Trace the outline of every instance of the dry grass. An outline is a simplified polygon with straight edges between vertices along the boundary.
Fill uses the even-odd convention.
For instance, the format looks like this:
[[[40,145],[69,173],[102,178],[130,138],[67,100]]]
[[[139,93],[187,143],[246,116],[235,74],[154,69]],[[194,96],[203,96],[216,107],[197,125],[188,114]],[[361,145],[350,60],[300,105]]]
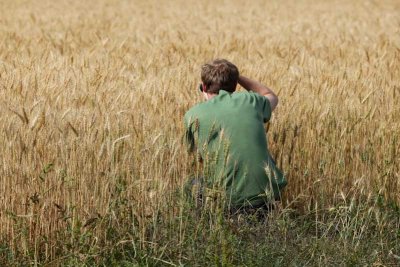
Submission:
[[[258,79],[277,91],[281,101],[268,130],[271,151],[289,178],[282,206],[304,212],[334,209],[340,205],[350,207],[352,203],[367,202],[378,195],[386,201],[400,205],[400,175],[400,4],[396,1],[286,1],[253,1],[249,4],[238,1],[46,1],[9,1],[0,3],[0,174],[0,233],[14,250],[34,251],[32,255],[50,260],[56,258],[58,249],[53,239],[59,238],[59,231],[78,222],[87,223],[113,212],[115,195],[123,189],[124,198],[132,204],[131,212],[136,216],[139,236],[148,241],[146,224],[161,212],[163,218],[171,218],[179,214],[179,207],[172,208],[167,203],[176,203],[176,193],[189,172],[190,162],[181,143],[183,113],[201,99],[196,91],[200,64],[214,57],[231,59],[245,75]],[[93,233],[100,241],[105,235],[104,228],[98,227]]]

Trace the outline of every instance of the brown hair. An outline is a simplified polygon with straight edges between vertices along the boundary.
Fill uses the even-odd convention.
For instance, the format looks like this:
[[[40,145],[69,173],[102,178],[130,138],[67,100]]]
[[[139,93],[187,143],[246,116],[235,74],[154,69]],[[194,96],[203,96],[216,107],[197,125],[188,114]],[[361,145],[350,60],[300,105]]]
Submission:
[[[208,93],[213,93],[218,94],[221,89],[227,91],[231,93],[235,91],[238,82],[239,74],[238,68],[230,62],[224,59],[217,59],[203,65],[201,69],[201,77],[202,81],[205,86]]]

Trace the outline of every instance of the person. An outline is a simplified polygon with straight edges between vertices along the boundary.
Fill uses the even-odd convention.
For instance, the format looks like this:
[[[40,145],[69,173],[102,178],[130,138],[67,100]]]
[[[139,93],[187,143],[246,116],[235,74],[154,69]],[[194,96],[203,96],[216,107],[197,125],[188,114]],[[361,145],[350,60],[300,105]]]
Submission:
[[[203,166],[201,174],[197,174],[195,179],[189,181],[190,185],[201,184],[208,188],[218,186],[224,190],[225,202],[229,208],[236,210],[249,208],[256,209],[263,207],[269,207],[271,203],[280,199],[282,190],[286,186],[287,182],[281,170],[277,168],[268,150],[266,132],[263,124],[270,120],[272,112],[278,104],[278,97],[271,89],[256,81],[239,74],[238,68],[232,63],[224,59],[217,59],[203,65],[201,69],[201,82],[199,88],[206,101],[196,105],[186,112],[184,117],[185,131],[185,138],[188,145],[188,150],[197,154]],[[247,90],[240,92],[235,92],[238,84]]]

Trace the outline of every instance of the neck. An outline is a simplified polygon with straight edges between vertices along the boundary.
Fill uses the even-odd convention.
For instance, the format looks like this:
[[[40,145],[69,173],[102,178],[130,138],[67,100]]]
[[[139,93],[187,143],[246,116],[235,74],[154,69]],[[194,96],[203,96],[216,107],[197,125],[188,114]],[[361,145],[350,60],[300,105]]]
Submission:
[[[208,94],[207,99],[208,100],[209,100],[218,95],[219,94]]]
[[[218,95],[219,94],[212,93],[208,93],[204,92],[203,95],[204,93],[204,98],[207,100],[209,100]]]

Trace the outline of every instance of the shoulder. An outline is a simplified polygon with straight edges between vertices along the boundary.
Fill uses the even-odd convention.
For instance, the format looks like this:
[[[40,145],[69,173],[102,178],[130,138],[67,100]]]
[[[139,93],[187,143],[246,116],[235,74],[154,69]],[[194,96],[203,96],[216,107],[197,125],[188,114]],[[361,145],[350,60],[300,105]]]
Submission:
[[[258,94],[254,92],[250,91],[239,91],[241,92],[236,92],[232,94],[234,98],[253,99],[251,98],[255,99],[253,98],[263,97]]]
[[[203,113],[204,113],[207,108],[207,102],[204,102],[197,104],[191,108],[185,113],[184,118],[185,124],[189,124],[199,117]]]
[[[190,108],[185,114],[185,117],[187,117],[195,115],[201,113],[206,108],[207,102],[201,102],[203,103],[199,103]]]
[[[233,94],[233,97],[240,100],[252,103],[254,105],[261,105],[261,106],[265,105],[266,100],[268,103],[268,99],[265,97],[257,93],[250,91],[240,91],[242,92],[237,92]]]

